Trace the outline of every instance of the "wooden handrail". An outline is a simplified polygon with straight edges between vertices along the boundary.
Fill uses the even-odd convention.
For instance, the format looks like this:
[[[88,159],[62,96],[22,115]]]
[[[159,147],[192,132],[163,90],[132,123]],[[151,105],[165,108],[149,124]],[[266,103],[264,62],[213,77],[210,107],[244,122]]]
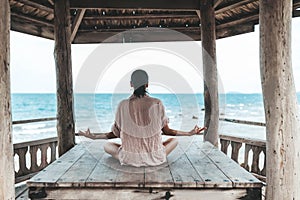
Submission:
[[[14,149],[25,148],[23,147],[34,146],[39,145],[46,144],[54,142],[57,142],[58,140],[58,138],[56,137],[52,137],[50,138],[41,139],[37,140],[34,140],[26,142],[15,143],[13,146],[14,146]]]
[[[221,139],[235,142],[247,144],[261,147],[266,147],[266,142],[265,140],[249,138],[247,137],[239,137],[231,135],[228,135],[220,134],[219,137]]]
[[[262,126],[266,126],[266,124],[261,122],[256,122],[244,120],[233,119],[225,118],[219,118],[220,121],[222,121],[234,123],[245,124],[249,125]]]
[[[49,118],[43,118],[35,119],[23,120],[13,121],[12,123],[13,125],[20,124],[32,123],[46,121],[50,121],[58,119],[55,117],[51,117]]]

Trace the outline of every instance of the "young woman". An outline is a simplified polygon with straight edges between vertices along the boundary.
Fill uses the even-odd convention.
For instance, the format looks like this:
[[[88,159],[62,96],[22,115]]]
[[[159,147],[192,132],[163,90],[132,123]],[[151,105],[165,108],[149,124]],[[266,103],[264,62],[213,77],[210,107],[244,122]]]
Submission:
[[[143,166],[154,166],[162,164],[166,161],[166,156],[177,146],[178,142],[176,138],[171,138],[162,143],[162,134],[174,136],[189,136],[199,134],[207,128],[200,128],[196,125],[191,131],[187,132],[171,129],[168,125],[168,121],[163,104],[159,99],[150,97],[147,93],[146,89],[148,86],[148,74],[143,70],[137,70],[132,73],[130,83],[134,90],[133,94],[127,99],[120,102],[116,113],[115,122],[112,127],[112,131],[104,134],[92,134],[88,128],[87,131],[80,131],[79,135],[87,137],[91,139],[102,139],[121,138],[121,145],[115,143],[109,142],[104,145],[104,150],[115,158],[119,160],[122,165],[129,165],[138,167]]]

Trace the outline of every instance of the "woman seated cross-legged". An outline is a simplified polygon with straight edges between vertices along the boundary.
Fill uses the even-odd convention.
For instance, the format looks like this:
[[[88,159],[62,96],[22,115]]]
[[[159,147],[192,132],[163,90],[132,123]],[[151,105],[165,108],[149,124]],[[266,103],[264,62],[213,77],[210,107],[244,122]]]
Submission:
[[[115,118],[115,122],[112,127],[112,131],[104,134],[92,134],[88,128],[87,131],[80,131],[78,135],[93,139],[102,139],[121,138],[121,145],[113,142],[107,142],[104,147],[104,150],[115,158],[119,160],[122,165],[129,165],[137,167],[144,166],[156,166],[166,162],[167,155],[177,146],[178,142],[176,138],[170,138],[164,142],[162,142],[162,134],[173,136],[189,136],[199,134],[207,128],[200,128],[196,125],[191,131],[187,132],[171,129],[168,125],[168,121],[163,104],[159,99],[150,97],[147,93],[146,89],[148,86],[148,74],[143,70],[137,70],[132,73],[130,83],[134,90],[132,96],[120,102],[118,106]]]

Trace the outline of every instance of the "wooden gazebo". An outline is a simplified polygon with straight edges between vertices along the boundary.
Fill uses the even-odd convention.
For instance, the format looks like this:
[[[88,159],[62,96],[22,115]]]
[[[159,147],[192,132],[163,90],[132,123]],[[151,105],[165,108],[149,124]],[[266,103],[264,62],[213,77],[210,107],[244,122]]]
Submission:
[[[49,39],[55,39],[55,48],[54,53],[57,77],[57,128],[59,143],[59,154],[62,155],[75,145],[74,136],[73,101],[71,47],[71,43],[127,42],[126,34],[121,39],[107,40],[111,36],[132,29],[143,28],[136,37],[131,35],[130,42],[175,41],[168,35],[157,34],[152,27],[166,28],[178,31],[188,36],[194,40],[201,40],[203,48],[215,62],[211,62],[203,57],[205,84],[204,90],[205,102],[205,125],[210,127],[203,138],[216,146],[218,142],[218,123],[219,119],[217,77],[216,52],[215,39],[228,37],[253,31],[256,24],[260,23],[260,65],[266,117],[267,137],[267,163],[269,167],[267,171],[267,199],[300,199],[300,146],[300,130],[299,115],[291,63],[291,19],[300,15],[300,0],[164,0],[146,0],[142,1],[130,0],[125,1],[117,0],[104,1],[88,0],[0,0],[0,99],[0,199],[14,199],[14,178],[13,161],[11,108],[10,91],[10,56],[9,33],[12,30]],[[143,37],[143,33],[152,31],[152,37]]]

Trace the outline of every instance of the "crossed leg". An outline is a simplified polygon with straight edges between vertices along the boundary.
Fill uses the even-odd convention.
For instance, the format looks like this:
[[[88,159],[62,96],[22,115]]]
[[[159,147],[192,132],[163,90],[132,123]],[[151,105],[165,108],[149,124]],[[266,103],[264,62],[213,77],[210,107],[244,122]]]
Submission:
[[[104,148],[105,152],[109,154],[116,159],[120,160],[119,159],[118,153],[119,151],[119,147],[122,145],[115,143],[111,142],[107,142],[104,146]],[[176,147],[178,143],[178,140],[175,138],[170,138],[163,142],[164,148],[165,146],[166,155],[169,155]]]
[[[107,142],[104,146],[104,148],[105,152],[109,154],[116,159],[119,160],[118,151],[119,153],[119,147],[122,145],[115,143],[111,142]]]
[[[175,138],[171,138],[167,139],[164,143],[163,141],[163,144],[165,147],[166,154],[167,156],[175,149],[178,144],[178,140]]]

